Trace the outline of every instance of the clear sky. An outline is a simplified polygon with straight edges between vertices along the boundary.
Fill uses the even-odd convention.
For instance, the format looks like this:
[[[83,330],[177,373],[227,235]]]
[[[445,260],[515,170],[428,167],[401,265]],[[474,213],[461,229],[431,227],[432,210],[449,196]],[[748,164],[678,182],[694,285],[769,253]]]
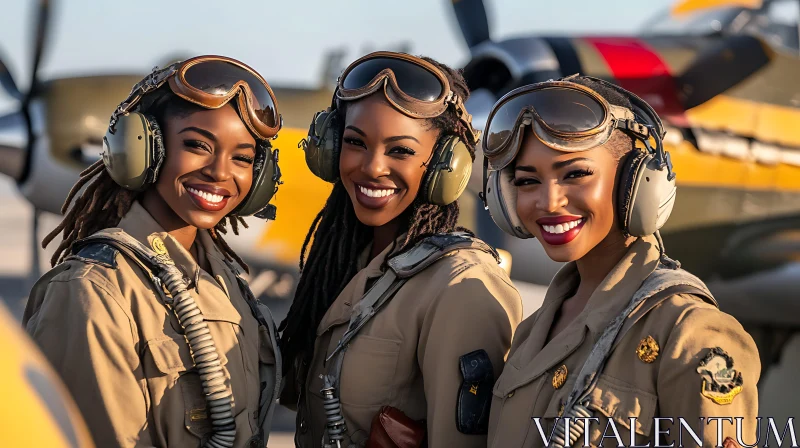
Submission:
[[[43,77],[110,72],[145,73],[166,60],[200,54],[221,54],[241,59],[263,74],[271,84],[313,85],[320,81],[324,54],[330,50],[345,50],[345,63],[368,51],[408,44],[412,53],[429,55],[451,65],[462,66],[469,56],[448,0],[407,0],[390,2],[379,0],[159,0],[53,0],[54,6],[48,46],[41,72]],[[486,0],[492,37],[496,39],[526,34],[607,33],[633,33],[648,19],[670,5],[671,0],[554,0]],[[29,74],[34,0],[9,0],[4,2],[0,16],[0,53],[20,84],[26,85]],[[0,92],[0,112],[14,106],[6,95]]]

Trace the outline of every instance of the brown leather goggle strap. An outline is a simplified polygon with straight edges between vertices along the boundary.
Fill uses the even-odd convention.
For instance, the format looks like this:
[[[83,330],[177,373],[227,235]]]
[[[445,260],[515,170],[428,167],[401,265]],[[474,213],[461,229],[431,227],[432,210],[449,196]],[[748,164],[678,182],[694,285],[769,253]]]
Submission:
[[[134,85],[128,97],[117,106],[110,119],[109,128],[113,130],[120,116],[124,115],[135,109],[145,95],[158,89],[164,85],[169,79],[175,75],[180,67],[181,63],[175,63],[163,69],[155,69],[141,81]]]
[[[641,139],[645,139],[649,138],[650,134],[649,128],[643,124],[639,123],[634,120],[630,119],[621,119],[617,120],[616,127],[621,130],[629,132],[634,134]]]
[[[472,143],[476,145],[480,140],[481,136],[481,132],[475,129],[472,124],[472,115],[469,114],[460,96],[451,91],[452,99],[448,100],[454,107],[457,115],[459,119],[465,127],[467,133],[472,139]]]

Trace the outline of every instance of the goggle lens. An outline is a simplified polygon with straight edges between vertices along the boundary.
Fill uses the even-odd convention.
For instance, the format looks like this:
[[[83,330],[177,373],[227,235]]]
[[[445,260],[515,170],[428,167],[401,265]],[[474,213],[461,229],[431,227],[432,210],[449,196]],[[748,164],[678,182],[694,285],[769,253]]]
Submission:
[[[249,70],[232,63],[221,60],[208,60],[193,65],[185,71],[184,78],[187,84],[210,95],[224,96],[230,93],[236,84],[242,81],[247,84],[252,94],[253,108],[257,118],[267,126],[273,128],[278,126],[278,121],[275,104],[269,91],[262,81]]]
[[[522,110],[534,110],[545,124],[555,131],[570,133],[577,133],[589,131],[601,125],[605,119],[605,109],[599,101],[586,93],[574,89],[558,87],[550,87],[538,90],[522,93],[509,99],[497,107],[486,130],[487,136],[485,152],[490,155],[501,150],[516,131],[517,120]]]
[[[441,97],[444,89],[441,81],[431,72],[425,68],[412,62],[393,58],[378,57],[365,60],[349,70],[342,81],[343,88],[349,90],[362,88],[370,84],[381,71],[388,69],[393,72],[398,86],[406,95],[421,101],[432,102]]]

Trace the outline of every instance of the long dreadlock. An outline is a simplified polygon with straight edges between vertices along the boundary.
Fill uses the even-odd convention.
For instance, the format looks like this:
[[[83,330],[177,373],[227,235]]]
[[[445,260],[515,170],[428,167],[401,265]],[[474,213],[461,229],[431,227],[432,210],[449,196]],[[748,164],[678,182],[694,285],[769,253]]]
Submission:
[[[64,217],[59,225],[43,239],[42,245],[43,249],[62,232],[63,238],[50,261],[53,267],[72,254],[72,246],[74,242],[103,229],[116,227],[138,197],[139,193],[121,187],[111,178],[104,166],[103,161],[99,160],[80,173],[80,177],[69,193],[61,209]],[[152,94],[139,111],[154,116],[159,123],[164,123],[166,118],[172,116],[184,117],[203,108],[180,99],[170,91],[162,89]],[[215,244],[229,261],[237,261],[249,274],[249,266],[229,247],[220,234],[227,234],[227,226],[229,222],[233,231],[238,236],[239,224],[247,228],[247,224],[240,216],[230,215],[208,231]],[[85,190],[78,194],[85,185]]]
[[[300,263],[301,274],[292,305],[286,318],[280,325],[282,355],[284,360],[284,374],[299,362],[309,362],[312,354],[317,328],[324,314],[336,298],[359,270],[358,261],[359,255],[369,244],[373,236],[372,229],[359,221],[346,189],[340,180],[335,183],[326,204],[313,221],[302,247]],[[428,204],[418,195],[414,202],[401,216],[402,223],[399,231],[407,236],[398,244],[394,242],[389,251],[390,255],[404,251],[429,235],[457,230],[468,230],[457,227],[459,209],[457,201],[445,206]],[[453,110],[449,109],[441,115],[428,120],[431,128],[439,130],[440,135],[458,135],[467,146],[473,158],[475,147],[466,128]],[[430,58],[422,58],[439,68],[447,77],[452,90],[466,101],[470,93],[461,73]],[[338,109],[341,117],[346,114],[346,103],[339,103]],[[344,120],[339,120],[339,125],[344,127]]]

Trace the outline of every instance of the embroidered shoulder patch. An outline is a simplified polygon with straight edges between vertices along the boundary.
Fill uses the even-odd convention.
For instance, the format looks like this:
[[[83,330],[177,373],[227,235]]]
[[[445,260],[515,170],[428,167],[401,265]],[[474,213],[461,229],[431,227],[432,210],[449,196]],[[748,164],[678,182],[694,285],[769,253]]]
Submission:
[[[743,381],[741,373],[733,369],[734,365],[733,358],[726,353],[722,348],[717,347],[709,350],[708,354],[701,360],[697,372],[702,376],[702,383],[701,394],[705,397],[720,405],[724,405],[732,403],[734,397],[742,391],[743,385]]]

